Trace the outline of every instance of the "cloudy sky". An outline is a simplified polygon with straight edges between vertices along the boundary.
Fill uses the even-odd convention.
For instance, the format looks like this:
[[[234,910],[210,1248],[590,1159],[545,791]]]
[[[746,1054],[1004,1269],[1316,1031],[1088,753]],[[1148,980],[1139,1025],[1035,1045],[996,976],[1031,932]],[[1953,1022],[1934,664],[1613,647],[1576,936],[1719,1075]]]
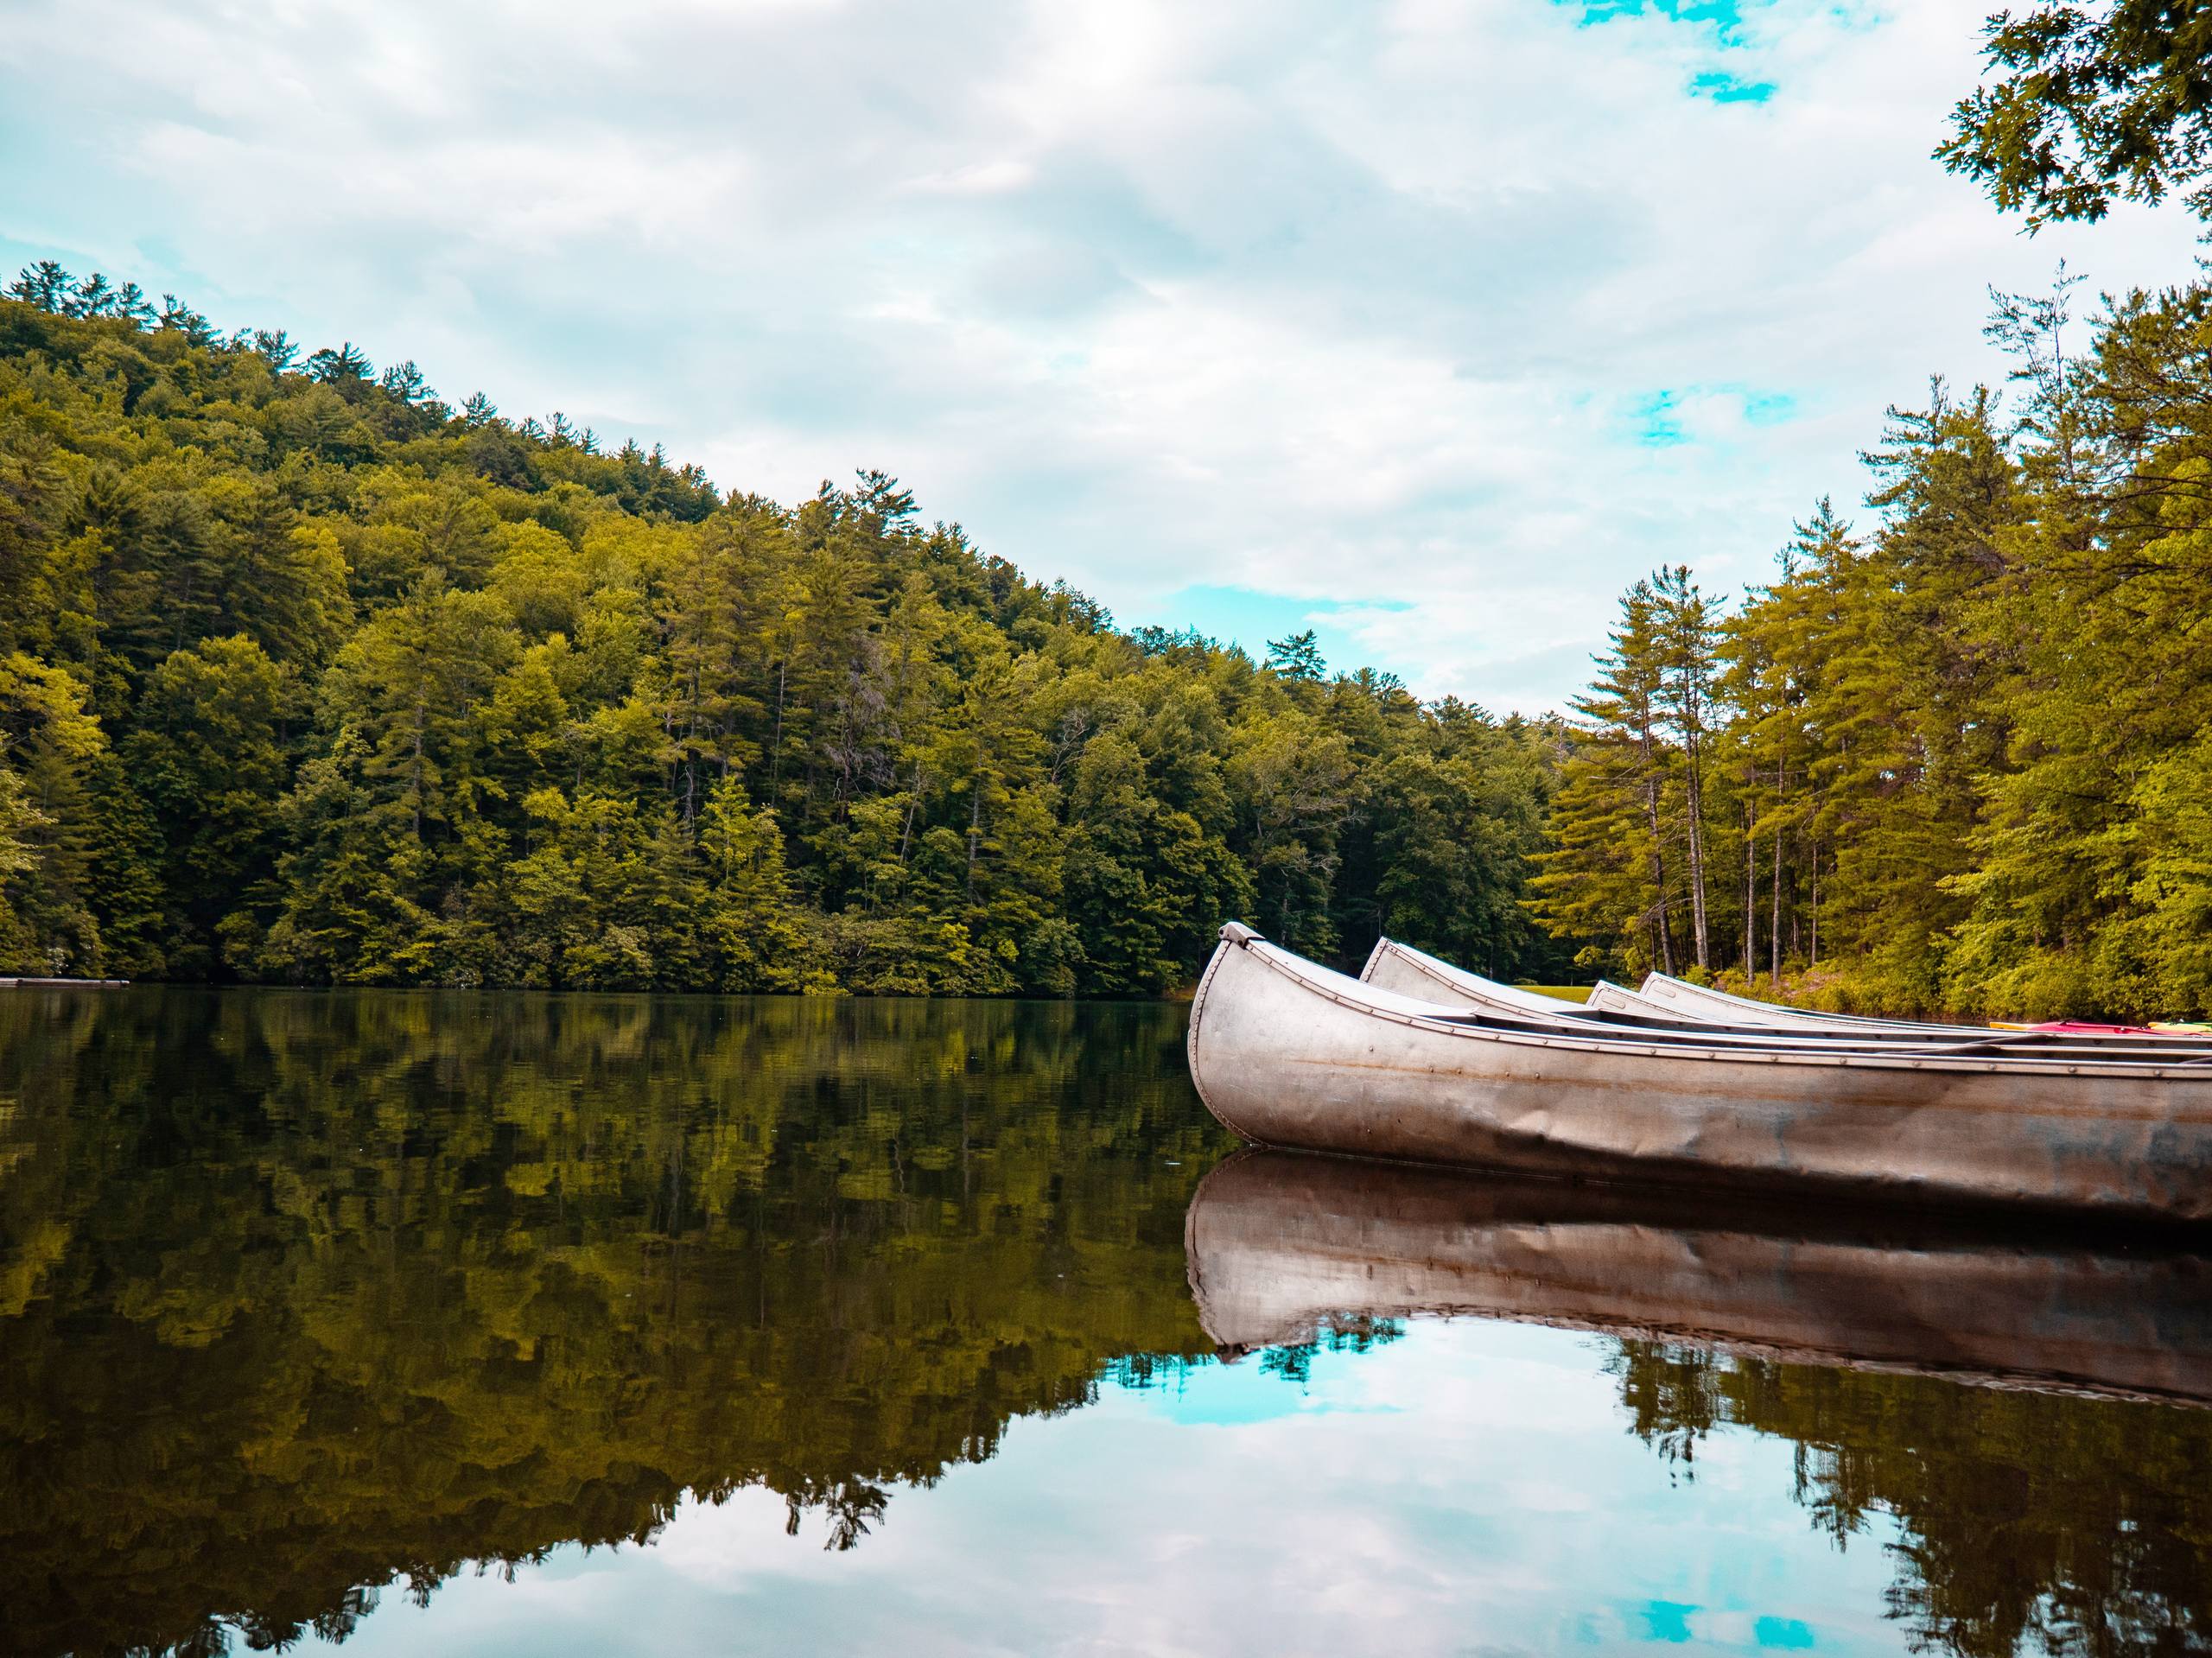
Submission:
[[[220,324],[285,327],[313,345],[351,338],[379,363],[412,357],[449,398],[482,388],[511,416],[550,411],[702,461],[719,483],[793,499],[862,466],[892,470],[989,550],[1096,594],[1124,623],[1190,624],[1251,644],[1311,625],[1338,665],[1367,662],[1497,708],[1554,706],[1576,688],[1623,583],[1658,563],[1687,560],[1726,591],[1761,578],[1790,525],[1824,492],[1855,506],[1884,404],[1919,397],[1932,371],[1963,383],[2002,373],[1978,335],[1988,285],[2037,287],[2061,257],[2107,289],[2187,274],[2196,226],[2171,212],[2029,239],[1927,158],[1951,103],[1974,81],[1980,0],[1402,0],[1402,3],[789,0],[462,4],[392,0],[0,0],[0,260],[53,257],[182,295]]]

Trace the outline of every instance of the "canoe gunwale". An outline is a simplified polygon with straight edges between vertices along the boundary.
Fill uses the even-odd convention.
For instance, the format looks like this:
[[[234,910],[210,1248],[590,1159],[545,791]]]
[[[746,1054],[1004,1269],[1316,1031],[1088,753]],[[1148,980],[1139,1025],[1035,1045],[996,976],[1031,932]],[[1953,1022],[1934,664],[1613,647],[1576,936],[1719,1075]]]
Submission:
[[[1478,991],[1454,981],[1440,969],[1450,966],[1386,936],[1378,938],[1357,976],[1362,982],[1370,982],[1384,957],[1402,964],[1453,998],[1465,1000],[1479,999],[1508,1007],[1516,1005],[1488,987]],[[1542,997],[1541,993],[1529,992],[1529,996],[1556,1003],[1556,1008],[1529,1009],[1532,1015],[1556,1020],[1570,1027],[1593,1023],[1605,1016],[1600,1012],[1555,998]],[[1669,1024],[1690,1028],[1696,1021],[1672,1019]],[[1516,987],[1497,987],[1509,990]]]
[[[1698,1020],[1652,998],[1609,980],[1600,979],[1593,988],[1586,1006],[1602,1015],[1671,1019],[1682,1023],[1696,1024],[1713,1022]]]
[[[1669,997],[1652,994],[1649,988],[1656,981],[1693,1003],[1713,1003],[1764,1015],[1778,1025],[1815,1023],[1885,1028],[1938,1029],[1946,1027],[1924,1021],[1892,1020],[1878,1016],[1823,1011],[1762,1001],[1656,971],[1647,975],[1643,987],[1634,994],[1665,1006]]]
[[[1956,1037],[1960,1032],[1986,1032],[1993,1027],[1899,1021],[1815,1013],[1803,1010],[1774,1009],[1792,1017],[1763,1017],[1770,1006],[1732,998],[1732,1009],[1743,1016],[1732,1020],[1723,1016],[1723,1010],[1685,1007],[1608,980],[1600,980],[1592,989],[1586,1006],[1604,1017],[1652,1020],[1716,1028],[1757,1030],[1777,1036],[1825,1037],[1839,1041],[1857,1039],[1859,1032],[1866,1038]]]
[[[1939,1032],[1963,1029],[1997,1031],[2023,1026],[1955,1025],[1809,1009],[1750,997],[1655,971],[1647,975],[1641,990],[1624,993],[1694,1019],[1716,1019],[1731,1012],[1750,1015],[1777,1029],[1838,1027],[1884,1031]],[[2147,1048],[2197,1049],[2209,1040],[2205,1033],[2141,1027],[2100,1032],[2052,1032],[2097,1043],[2120,1043]],[[1660,994],[1652,994],[1655,982],[1666,988]]]
[[[1206,995],[1226,948],[1240,948],[1309,994],[1364,1016],[1472,1040],[1613,1056],[1675,1059],[1699,1059],[1801,1068],[1906,1070],[2016,1076],[2092,1076],[2147,1080],[2173,1077],[2179,1071],[2195,1080],[2204,1060],[2158,1062],[2087,1055],[2063,1060],[2023,1053],[1970,1057],[1955,1048],[1885,1052],[1844,1046],[1834,1039],[1787,1036],[1735,1048],[1725,1043],[1700,1044],[1692,1033],[1679,1045],[1642,1039],[1618,1030],[1587,1033],[1580,1030],[1515,1027],[1486,1015],[1458,1015],[1440,1006],[1433,1013],[1413,1013],[1348,995],[1298,969],[1297,957],[1236,923],[1238,937],[1231,937],[1228,928],[1194,999],[1191,1042],[1193,1058]],[[1776,1040],[1807,1043],[1803,1047],[1779,1047]]]
[[[2016,1037],[2040,1033],[1985,1032],[1977,1027],[1944,1026],[1906,1030],[1872,1026],[1863,1034],[1749,1022],[1734,1024],[1692,1015],[1649,1000],[1609,981],[1600,981],[1589,1004],[1574,1004],[1527,993],[1541,1001],[1556,1001],[1556,1007],[1523,1008],[1497,993],[1517,988],[1497,986],[1387,937],[1379,941],[1359,976],[1362,982],[1372,982],[1379,962],[1384,957],[1408,969],[1452,999],[1447,1007],[1470,1001],[1478,1009],[1494,1008],[1503,1019],[1522,1018],[1571,1030],[1651,1028],[1656,1036],[1726,1035],[1758,1042],[1822,1042],[1837,1045],[1862,1044],[1897,1048],[1914,1039],[1932,1042],[1940,1038],[1956,1042],[2038,1047],[2040,1051],[2053,1051],[2051,1043],[2018,1042]],[[1653,1011],[1630,1011],[1595,999],[1606,992]]]
[[[1657,1013],[1625,1013],[1612,1007],[1560,1003],[1560,1010],[1522,1013],[1495,994],[1501,988],[1387,937],[1371,952],[1360,981],[1371,983],[1379,962],[1386,956],[1455,999],[1446,1013],[1459,1022],[1474,1022],[1456,1003],[1472,1003],[1471,1010],[1507,1027],[1535,1021],[1542,1028],[1630,1033],[1645,1027],[1652,1039],[1670,1042],[1710,1036],[1734,1054],[1777,1047],[1785,1051],[1841,1050],[1930,1056],[1987,1054],[2012,1050],[2037,1056],[2056,1065],[2075,1061],[2093,1064],[2100,1074],[2128,1061],[2177,1067],[2212,1062],[2203,1039],[2068,1038],[2058,1033],[1945,1025],[1919,1026],[1867,1021],[1865,1028],[1840,1031],[1697,1019],[1669,1007]],[[1599,987],[1635,1001],[1637,994],[1608,982]]]

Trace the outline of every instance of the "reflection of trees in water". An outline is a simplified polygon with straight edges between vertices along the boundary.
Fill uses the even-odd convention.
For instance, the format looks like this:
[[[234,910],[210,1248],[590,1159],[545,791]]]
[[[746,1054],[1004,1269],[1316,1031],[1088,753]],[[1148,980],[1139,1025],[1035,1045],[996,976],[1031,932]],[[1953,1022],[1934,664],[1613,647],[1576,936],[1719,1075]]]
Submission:
[[[1840,1549],[1877,1515],[1894,1516],[1900,1530],[1887,1611],[1908,1625],[1914,1647],[1988,1657],[2024,1651],[2091,1655],[2202,1652],[2212,1640],[2212,1410],[1955,1384],[1942,1379],[1728,1357],[1678,1344],[1623,1340],[1611,1364],[1634,1432],[1689,1477],[1698,1442],[1721,1426],[1738,1426],[1796,1441],[1796,1498]]]
[[[809,1510],[821,1511],[829,1524],[824,1550],[843,1552],[852,1549],[885,1515],[890,1493],[862,1480],[849,1478],[810,1484],[785,1492],[786,1509],[785,1534],[797,1538]]]
[[[1184,1090],[1176,1017],[1165,1008],[302,994],[48,996],[17,991],[0,999],[0,1617],[10,1651],[215,1650],[348,1632],[394,1582],[418,1598],[471,1561],[505,1572],[562,1543],[646,1542],[688,1489],[710,1502],[760,1483],[848,1548],[882,1524],[893,1492],[992,1454],[1013,1417],[1081,1406],[1106,1376],[1141,1386],[1207,1347],[1185,1293],[1184,1208],[1214,1140]],[[1732,1424],[1795,1441],[1799,1502],[1840,1547],[1887,1515],[1901,1527],[1891,1608],[1922,1645],[1980,1655],[2044,1648],[2091,1655],[2202,1649],[2212,1620],[2212,1413],[1959,1387],[1930,1379],[1720,1358],[1690,1345],[1623,1343],[1613,1364],[1634,1429],[1688,1477],[1703,1436]],[[1259,1362],[1296,1380],[1319,1348],[1274,1349]],[[1396,1333],[1380,1320],[1323,1338],[1355,1350]]]
[[[1693,1478],[1698,1443],[1719,1421],[1719,1394],[1714,1380],[1718,1363],[1709,1350],[1675,1343],[1624,1342],[1607,1367],[1618,1378],[1623,1404],[1630,1413],[1633,1432],[1658,1452],[1672,1474]]]
[[[1301,1386],[1310,1381],[1312,1361],[1319,1352],[1363,1354],[1373,1348],[1398,1339],[1403,1333],[1403,1321],[1366,1315],[1345,1315],[1337,1318],[1312,1340],[1282,1344],[1262,1350],[1259,1361],[1262,1372]]]
[[[405,994],[134,993],[106,999],[11,994],[0,1007],[0,1517],[10,1648],[25,1651],[219,1650],[231,1631],[257,1645],[346,1631],[400,1578],[417,1597],[471,1560],[511,1566],[562,1542],[648,1541],[687,1490],[710,1502],[758,1483],[826,1518],[832,1547],[851,1547],[883,1519],[888,1491],[993,1454],[1011,1417],[1085,1403],[1109,1362],[1205,1350],[1183,1287],[1182,1210],[1215,1140],[1182,1079],[1179,1020],[1169,1008]]]

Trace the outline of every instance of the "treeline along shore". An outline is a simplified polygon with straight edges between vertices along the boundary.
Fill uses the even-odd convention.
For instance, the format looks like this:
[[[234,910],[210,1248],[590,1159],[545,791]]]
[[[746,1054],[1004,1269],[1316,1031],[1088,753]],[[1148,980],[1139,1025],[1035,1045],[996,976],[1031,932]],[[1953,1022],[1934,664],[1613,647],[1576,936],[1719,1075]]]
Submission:
[[[480,396],[448,407],[407,363],[377,372],[350,345],[304,354],[280,333],[219,333],[187,305],[41,264],[21,274],[0,314],[0,970],[282,982],[1058,995],[1157,993],[1190,980],[1224,917],[1247,916],[1309,953],[1357,952],[1384,929],[1509,974],[1564,971],[1569,958],[1523,907],[1566,729],[1416,699],[1387,675],[1327,676],[1308,638],[1284,641],[1265,664],[1190,634],[1117,630],[1097,604],[977,551],[956,524],[923,525],[909,493],[876,473],[791,506],[715,489],[700,471],[626,444],[613,454],[562,416],[510,421]]]
[[[2070,276],[2044,295],[1996,295],[1989,333],[2016,365],[2005,396],[1932,384],[1918,408],[1891,408],[1870,467],[1869,518],[1855,526],[1825,501],[1796,530],[1772,576],[1727,611],[1684,569],[1664,570],[1625,594],[1556,799],[1535,907],[1552,928],[1592,936],[1631,965],[1698,969],[1829,1006],[1986,1015],[2201,1013],[2212,1007],[2212,284],[2108,297],[2087,327],[2069,328]]]
[[[185,304],[41,264],[21,273],[0,314],[0,972],[269,982],[1045,995],[1154,994],[1188,981],[1232,915],[1310,956],[1353,962],[1384,931],[1498,976],[1549,981],[1660,967],[1834,1007],[1988,1014],[2202,1013],[2212,993],[2212,286],[2110,298],[2069,356],[2069,291],[1999,300],[1992,330],[2019,365],[2005,393],[1944,388],[1888,416],[1860,520],[1820,503],[1761,585],[1720,595],[1678,567],[1632,587],[1573,721],[1420,701],[1388,674],[1330,672],[1307,634],[1274,643],[1263,660],[1188,632],[1119,629],[1095,601],[984,554],[877,472],[786,507],[553,416],[510,420],[480,394],[451,407],[409,362],[378,371],[350,345],[305,353],[279,332],[218,329]]]

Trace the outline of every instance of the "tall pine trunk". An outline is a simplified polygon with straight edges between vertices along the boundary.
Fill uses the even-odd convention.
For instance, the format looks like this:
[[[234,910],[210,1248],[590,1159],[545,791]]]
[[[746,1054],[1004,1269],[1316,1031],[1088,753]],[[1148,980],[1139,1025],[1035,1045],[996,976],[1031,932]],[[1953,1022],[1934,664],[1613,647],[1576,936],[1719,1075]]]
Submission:
[[[1818,938],[1820,862],[1816,842],[1811,855],[1811,863],[1808,971],[1818,966]]]
[[[1653,745],[1648,724],[1639,735],[1645,764],[1645,772],[1643,792],[1648,829],[1651,838],[1651,865],[1661,971],[1672,977],[1675,969],[1668,918],[1668,905],[1658,797],[1658,779],[1651,759]]]
[[[1713,965],[1709,858],[1703,795],[1706,721],[1713,700],[1719,633],[1712,604],[1696,586],[1686,564],[1660,570],[1638,590],[1649,595],[1654,606],[1657,713],[1679,740],[1684,767],[1687,847],[1694,951],[1699,968],[1708,972]]]
[[[1698,967],[1706,970],[1711,969],[1707,911],[1706,854],[1702,822],[1701,779],[1697,755],[1693,746],[1686,772],[1686,792],[1688,837],[1688,853],[1695,955]]]
[[[1779,996],[1782,927],[1783,875],[1783,829],[1778,820],[1773,835],[1770,969],[1773,983]],[[1783,797],[1784,775],[1783,766],[1777,763],[1777,805]]]
[[[975,875],[980,843],[982,775],[979,768],[974,782],[971,800],[971,821],[966,836],[967,868],[966,873],[966,895],[969,904],[973,906],[975,893]]]
[[[1756,981],[1757,888],[1756,823],[1748,803],[1745,809],[1745,824],[1746,861],[1745,908],[1743,929],[1743,960],[1747,987]]]

